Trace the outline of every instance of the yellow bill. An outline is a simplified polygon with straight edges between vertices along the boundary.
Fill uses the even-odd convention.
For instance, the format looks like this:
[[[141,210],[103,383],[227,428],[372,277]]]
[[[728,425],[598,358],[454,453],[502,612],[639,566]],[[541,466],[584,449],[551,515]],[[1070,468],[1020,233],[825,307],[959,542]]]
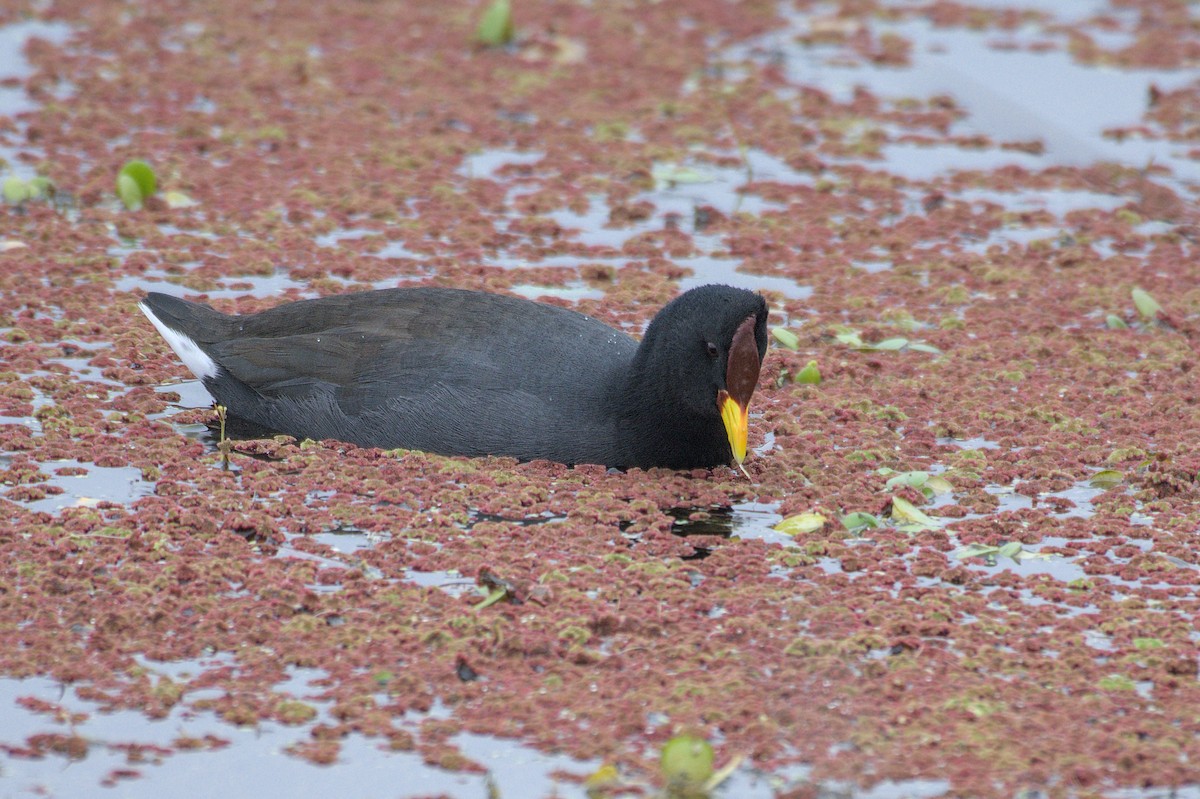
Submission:
[[[717,403],[728,438],[732,455],[741,471],[750,479],[750,475],[743,464],[746,455],[749,423],[748,416],[748,407],[759,376],[762,354],[765,349],[765,332],[760,349],[757,332],[759,315],[749,315],[738,327],[732,338],[725,373],[725,387],[717,392]]]
[[[718,405],[727,434],[734,460],[740,467],[746,457],[749,422],[748,417],[748,407],[741,406],[723,389],[718,395]]]

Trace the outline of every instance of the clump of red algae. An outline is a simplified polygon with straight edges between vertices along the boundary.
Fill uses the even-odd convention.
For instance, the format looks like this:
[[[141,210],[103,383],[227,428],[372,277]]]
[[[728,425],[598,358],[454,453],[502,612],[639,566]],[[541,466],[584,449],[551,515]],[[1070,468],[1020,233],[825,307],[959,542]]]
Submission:
[[[69,203],[4,207],[6,239],[25,245],[0,252],[0,402],[4,495],[0,500],[0,675],[58,679],[98,710],[210,712],[233,728],[273,720],[307,729],[291,753],[317,763],[336,762],[345,736],[362,735],[446,769],[477,770],[449,741],[466,730],[616,764],[631,778],[655,774],[659,748],[680,729],[698,730],[766,772],[807,764],[813,793],[823,781],[945,780],[951,794],[1003,798],[1028,789],[1060,796],[1196,784],[1200,755],[1187,709],[1197,707],[1197,411],[1195,198],[1151,168],[1008,167],[913,181],[888,173],[880,148],[889,142],[987,149],[992,142],[951,132],[963,113],[949,96],[894,102],[861,88],[845,98],[794,83],[770,56],[726,65],[727,47],[781,26],[775,3],[686,2],[638,7],[522,3],[519,26],[532,36],[550,31],[583,59],[471,49],[472,6],[312,6],[254,16],[221,5],[172,9],[67,0],[35,13],[73,25],[68,43],[31,42],[26,90],[43,105],[19,118],[22,143]],[[370,450],[282,439],[236,444],[231,468],[176,425],[210,420],[207,410],[167,416],[174,397],[154,389],[184,370],[134,308],[140,290],[164,287],[246,313],[289,299],[413,282],[494,290],[585,281],[603,293],[576,307],[635,332],[672,296],[702,235],[749,274],[787,277],[814,290],[804,300],[773,295],[774,320],[800,335],[800,351],[770,350],[753,406],[751,446],[773,445],[747,462],[752,483],[728,470],[628,472]],[[1179,68],[1197,59],[1179,9],[1137,1],[1136,13],[1096,17],[1065,30],[1042,15],[934,3],[934,23],[1010,32],[1038,23],[1083,62]],[[775,156],[806,180],[748,178],[742,192],[765,203],[758,214],[715,203],[691,219],[660,219],[652,169],[657,162],[725,163],[746,148]],[[743,501],[774,502],[785,516],[819,507],[831,522],[790,546],[674,537],[670,509],[720,507]],[[911,43],[872,31],[873,17],[917,14],[862,2],[833,13],[801,1],[812,22],[805,41],[851,63],[903,63]],[[954,491],[943,505],[903,492],[943,526],[908,534],[888,527],[849,533],[837,521],[845,511],[892,512],[884,469],[942,471]],[[155,491],[130,502],[78,497],[52,513],[29,508],[93,466],[134,466]],[[144,158],[197,205],[126,213],[112,197],[113,174],[128,157]],[[1195,90],[1152,91],[1144,126],[1112,134],[1188,142]],[[46,719],[46,731],[1,744],[10,757],[83,756],[88,742],[59,725],[62,712],[25,704]],[[969,196],[975,189],[1021,197],[1053,192],[1106,192],[1123,202],[1056,215]],[[959,545],[1017,543],[1061,556],[1046,569],[956,557]],[[510,586],[527,601],[491,603],[409,579],[425,571]],[[539,153],[537,161],[466,176],[465,156],[497,149]],[[557,212],[595,209],[613,243],[585,244]],[[942,352],[855,350],[836,338],[849,327],[870,344],[905,336]],[[1128,294],[1135,284],[1158,298],[1174,325],[1141,321]],[[1077,492],[1101,468],[1122,472],[1081,517]],[[371,544],[346,555],[315,536],[351,529]],[[820,387],[789,381],[811,357],[820,360]],[[172,751],[221,748],[226,739],[176,739]],[[318,675],[301,698],[283,685],[297,670]],[[1012,227],[1059,231],[1019,243],[1002,235]],[[189,677],[168,680],[156,663],[193,664]],[[1101,49],[1114,31],[1129,33],[1129,45]],[[106,785],[138,777],[133,767],[109,774]],[[504,255],[528,266],[493,266]]]

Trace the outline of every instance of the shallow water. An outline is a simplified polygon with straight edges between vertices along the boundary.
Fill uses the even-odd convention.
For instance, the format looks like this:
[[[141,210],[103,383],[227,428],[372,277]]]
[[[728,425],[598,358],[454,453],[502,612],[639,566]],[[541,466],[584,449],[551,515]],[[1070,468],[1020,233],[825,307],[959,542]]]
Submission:
[[[322,798],[345,793],[349,782],[356,797],[412,797],[445,794],[464,797],[486,795],[488,776],[479,774],[453,773],[426,766],[418,753],[388,751],[379,741],[355,735],[343,740],[339,762],[323,767],[286,755],[285,747],[311,740],[311,726],[322,720],[330,703],[313,698],[320,691],[309,686],[322,673],[293,669],[289,680],[275,687],[279,694],[291,694],[323,712],[310,724],[294,727],[264,720],[253,728],[236,727],[221,721],[208,712],[190,712],[185,703],[204,697],[204,692],[192,692],[163,719],[150,721],[137,711],[99,712],[94,704],[74,697],[72,690],[45,678],[18,680],[0,677],[0,704],[5,716],[0,743],[19,746],[27,736],[47,732],[47,717],[27,711],[16,703],[18,698],[31,697],[89,715],[86,721],[76,725],[53,724],[48,728],[88,740],[87,757],[73,761],[57,755],[40,759],[6,758],[0,777],[0,794],[11,797],[95,795],[98,785],[118,770],[132,769],[136,774],[116,781],[114,794],[132,799],[195,795],[196,785],[204,785],[204,795],[242,796],[254,791],[273,796]],[[586,775],[599,765],[543,753],[510,740],[465,733],[454,737],[466,755],[497,771],[492,779],[507,790],[501,795],[585,797],[578,784],[551,777],[558,771]],[[178,682],[182,674],[196,674],[212,666],[213,662],[146,663],[153,673],[169,675]],[[208,734],[230,742],[228,746],[171,754],[172,743],[181,737],[202,738]],[[144,761],[131,761],[126,748],[131,741],[150,750]]]
[[[32,38],[40,38],[56,43],[66,42],[72,31],[71,27],[64,23],[28,19],[0,26],[0,81],[28,78],[33,69],[23,54],[25,46]],[[34,177],[37,171],[28,163],[41,157],[41,150],[31,146],[24,136],[18,137],[10,133],[0,133],[0,180],[12,174],[25,180]],[[29,98],[21,84],[14,86],[0,85],[0,117],[14,117],[37,108],[38,104]],[[18,122],[18,131],[23,131],[25,127]]]
[[[33,511],[53,513],[72,507],[93,507],[101,503],[129,504],[154,492],[154,483],[145,481],[140,469],[132,467],[104,467],[72,459],[45,462],[41,464],[43,471],[49,473],[49,479],[37,485],[61,488],[61,493],[51,494],[42,499],[20,502],[23,506]],[[61,475],[54,472],[63,469],[84,469],[87,473]]]
[[[322,690],[312,684],[325,675],[316,670],[290,669],[288,678],[275,687],[277,693],[300,700],[320,711],[315,719],[299,727],[264,721],[251,728],[230,726],[208,713],[187,710],[188,702],[221,696],[220,689],[193,690],[164,718],[148,722],[139,711],[99,711],[94,703],[74,697],[72,689],[42,677],[19,680],[0,678],[0,704],[6,718],[0,744],[19,745],[30,735],[47,733],[47,717],[16,704],[19,698],[31,697],[88,716],[81,724],[51,724],[52,730],[87,740],[86,757],[74,761],[55,754],[41,759],[7,758],[0,779],[0,794],[11,797],[91,795],[103,780],[113,780],[115,795],[134,799],[194,795],[195,786],[202,783],[206,794],[237,796],[252,791],[314,799],[345,793],[346,783],[353,782],[355,797],[404,799],[442,794],[462,798],[487,796],[493,784],[501,797],[583,799],[588,795],[578,780],[600,768],[601,761],[546,754],[511,739],[460,731],[449,739],[464,755],[488,770],[486,774],[454,773],[427,766],[419,753],[391,751],[378,740],[355,735],[341,740],[340,758],[333,765],[314,765],[286,754],[286,747],[310,740],[310,728],[328,719],[329,702],[316,698]],[[808,768],[791,768],[781,775],[766,775],[743,766],[732,774],[713,795],[730,799],[768,799],[783,787],[809,784]],[[942,795],[948,784],[939,780],[884,781],[866,790],[835,782],[821,786],[821,796],[878,799],[920,799]],[[174,663],[144,662],[149,672],[182,683],[209,668],[233,665],[224,658]],[[202,739],[209,735],[230,745],[172,754],[172,743],[183,737]],[[429,714],[410,714],[407,720],[414,730],[422,719],[447,715],[436,705]],[[131,741],[143,750],[136,758],[128,752]]]
[[[739,502],[727,507],[693,508],[674,508],[667,512],[676,519],[672,526],[672,533],[686,537],[700,535],[742,539],[751,539],[787,546],[794,545],[793,538],[773,529],[783,518],[778,512],[778,503]],[[701,514],[703,518],[693,519],[688,517]]]

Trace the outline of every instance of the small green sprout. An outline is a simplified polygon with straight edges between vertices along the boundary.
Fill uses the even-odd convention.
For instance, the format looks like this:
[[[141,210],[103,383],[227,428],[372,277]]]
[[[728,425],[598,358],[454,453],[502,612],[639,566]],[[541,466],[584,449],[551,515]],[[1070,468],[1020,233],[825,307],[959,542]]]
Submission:
[[[799,384],[816,385],[820,385],[822,378],[816,360],[811,360],[795,375],[794,382]]]
[[[1131,290],[1132,299],[1138,312],[1145,321],[1154,321],[1162,310],[1161,305],[1148,293],[1140,288],[1136,287]]]
[[[691,735],[683,734],[674,737],[665,744],[662,750],[660,761],[661,772],[670,792],[677,795],[697,795],[702,793],[704,784],[714,775],[714,750],[706,740]]]
[[[496,47],[509,44],[514,39],[514,27],[510,0],[493,0],[484,12],[477,27],[475,39],[480,44],[490,47]]]
[[[157,192],[157,178],[152,168],[144,161],[135,159],[128,162],[123,166],[117,177],[116,193],[128,210],[139,210],[146,200]]]

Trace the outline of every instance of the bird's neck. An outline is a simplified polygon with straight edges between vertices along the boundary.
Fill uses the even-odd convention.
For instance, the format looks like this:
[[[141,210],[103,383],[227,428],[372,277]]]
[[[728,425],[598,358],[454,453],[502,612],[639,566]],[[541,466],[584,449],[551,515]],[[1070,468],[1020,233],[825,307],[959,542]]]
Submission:
[[[686,468],[716,465],[722,461],[727,444],[720,424],[713,425],[714,420],[698,417],[679,406],[669,387],[661,381],[662,367],[646,357],[642,346],[630,367],[617,382],[617,390],[613,393],[612,408],[616,411],[614,423],[630,431],[624,438],[630,443],[629,466],[644,466],[652,463],[670,468]]]

